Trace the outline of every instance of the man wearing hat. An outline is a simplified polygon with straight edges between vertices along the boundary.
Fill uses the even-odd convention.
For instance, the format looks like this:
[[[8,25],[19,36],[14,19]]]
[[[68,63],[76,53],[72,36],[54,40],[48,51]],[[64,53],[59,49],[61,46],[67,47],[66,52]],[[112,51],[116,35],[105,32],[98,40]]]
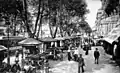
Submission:
[[[98,64],[99,60],[100,53],[99,52],[97,47],[96,50],[94,52],[95,64]]]
[[[15,60],[15,63],[12,67],[12,72],[14,73],[18,73],[21,69],[21,68],[18,62],[19,62],[19,60]]]
[[[83,67],[85,66],[84,59],[82,56],[82,54],[80,54],[77,60],[78,62],[78,73],[80,73],[81,71],[79,70],[83,70],[82,71],[82,73],[84,73],[84,68]]]

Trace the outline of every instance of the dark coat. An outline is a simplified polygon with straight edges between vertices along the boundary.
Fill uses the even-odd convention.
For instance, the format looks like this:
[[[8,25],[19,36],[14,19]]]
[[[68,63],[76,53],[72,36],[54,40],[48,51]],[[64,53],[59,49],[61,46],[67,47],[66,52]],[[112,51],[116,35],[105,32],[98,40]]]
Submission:
[[[19,64],[14,64],[12,67],[12,72],[17,72],[19,70],[20,72],[21,68]]]
[[[77,62],[78,60],[79,65],[78,63],[78,66],[84,66],[85,65],[84,60],[82,57],[78,57]]]
[[[99,58],[100,54],[99,51],[94,51],[94,56],[95,58]]]

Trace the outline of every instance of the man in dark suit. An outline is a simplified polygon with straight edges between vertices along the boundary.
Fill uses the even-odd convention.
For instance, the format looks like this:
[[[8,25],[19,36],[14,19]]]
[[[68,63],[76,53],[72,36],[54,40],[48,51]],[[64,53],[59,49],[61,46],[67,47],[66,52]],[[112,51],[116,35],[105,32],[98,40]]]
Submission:
[[[15,62],[16,62],[12,67],[12,72],[15,73],[19,72],[21,69],[21,68],[18,62],[20,61],[16,60]]]
[[[96,50],[94,52],[95,64],[98,64],[99,60],[100,53],[99,52],[97,47]]]

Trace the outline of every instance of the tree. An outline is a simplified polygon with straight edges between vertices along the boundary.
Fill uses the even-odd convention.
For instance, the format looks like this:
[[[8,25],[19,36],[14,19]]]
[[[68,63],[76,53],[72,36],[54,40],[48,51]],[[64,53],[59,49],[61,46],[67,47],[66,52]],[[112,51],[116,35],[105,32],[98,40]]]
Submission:
[[[73,33],[70,33],[74,31],[75,33],[77,31],[76,26],[76,24],[74,23],[70,23],[72,17],[73,19],[75,16],[82,17],[80,18],[84,17],[85,14],[89,12],[87,8],[87,4],[82,0],[77,1],[79,0],[65,0],[67,1],[61,0],[57,0],[55,1],[57,2],[53,2],[56,0],[50,0],[52,1],[52,4],[53,5],[49,6],[51,10],[50,12],[53,12],[53,17],[51,15],[51,20],[53,18],[53,21],[51,21],[55,23],[51,23],[55,26],[57,26],[56,29],[57,29],[58,26],[60,29],[60,32],[63,37],[65,35],[62,33],[67,32],[69,36]],[[56,30],[54,31],[58,32]],[[56,34],[55,32],[54,36]],[[55,17],[57,16],[57,18]],[[56,18],[56,21],[55,19]]]
[[[32,10],[32,16],[35,17],[36,17],[36,19],[35,24],[32,24],[34,28],[33,32],[32,30],[33,33],[31,33],[32,37],[37,38],[39,37],[40,28],[42,25],[43,17],[45,20],[48,16],[48,12],[49,14],[48,9],[47,0],[33,0],[35,1],[31,0],[27,0],[29,1],[28,5],[29,3],[29,6]],[[38,30],[38,32],[36,31]],[[30,12],[31,12],[31,11],[30,10]],[[46,19],[46,21],[47,21],[47,20]],[[38,26],[38,29],[37,28]]]
[[[11,28],[13,35],[15,35],[16,31],[15,29],[16,28],[16,22],[17,22],[21,15],[21,12],[23,12],[23,4],[21,0],[2,0],[0,1],[0,13],[2,18],[6,19],[6,21],[8,21],[12,24],[10,24],[10,27],[13,27]],[[14,27],[14,28],[13,28]]]
[[[87,24],[87,20],[86,22],[83,18],[82,21],[78,22],[79,26],[80,27],[84,30],[85,30],[86,33],[91,33],[92,31],[92,30],[88,23]]]
[[[119,0],[108,0],[107,3],[106,7],[105,8],[105,12],[106,12],[108,16],[112,14],[111,13],[115,12],[114,11],[115,9],[118,14],[119,10]]]
[[[42,26],[43,21],[49,22],[50,29],[51,35],[54,39],[56,37],[57,31],[59,27],[60,29],[61,34],[67,32],[69,34],[73,33],[71,32],[76,32],[78,29],[75,23],[70,23],[71,19],[77,16],[80,18],[84,17],[85,14],[88,13],[87,5],[85,1],[83,0],[52,0],[1,0],[0,11],[1,9],[0,13],[4,14],[4,16],[8,16],[9,20],[13,22],[14,23],[10,25],[16,27],[17,21],[18,23],[20,19],[21,25],[22,26],[24,26],[24,30],[28,32],[29,36],[29,37],[38,38],[39,36],[40,27]],[[33,17],[35,17],[36,18],[35,23],[31,23],[33,22]],[[15,28],[13,30],[15,33]],[[10,19],[13,18],[15,19]],[[33,28],[34,26],[34,30]],[[38,29],[38,33],[37,31]],[[6,6],[7,5],[9,6]]]

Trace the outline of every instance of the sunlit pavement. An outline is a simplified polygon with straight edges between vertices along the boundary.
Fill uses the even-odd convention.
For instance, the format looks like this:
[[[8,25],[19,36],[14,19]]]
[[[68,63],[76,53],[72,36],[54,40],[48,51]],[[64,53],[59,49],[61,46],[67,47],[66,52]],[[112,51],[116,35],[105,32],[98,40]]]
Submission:
[[[100,60],[98,65],[94,64],[94,59],[93,54],[94,50],[96,47],[93,47],[92,46],[92,50],[89,51],[89,55],[85,55],[84,53],[86,52],[82,51],[81,51],[85,60],[85,68],[84,66],[85,70],[85,73],[120,73],[120,68],[112,61],[110,59],[111,56],[108,55],[104,53],[104,51],[102,47],[98,46],[97,45],[97,49],[98,48],[101,54],[100,56]],[[78,73],[78,66],[77,65],[78,63],[73,61],[69,61],[65,60],[65,61],[60,62],[54,65],[53,67],[53,68],[50,69],[50,73]],[[54,62],[52,63],[54,64]]]

